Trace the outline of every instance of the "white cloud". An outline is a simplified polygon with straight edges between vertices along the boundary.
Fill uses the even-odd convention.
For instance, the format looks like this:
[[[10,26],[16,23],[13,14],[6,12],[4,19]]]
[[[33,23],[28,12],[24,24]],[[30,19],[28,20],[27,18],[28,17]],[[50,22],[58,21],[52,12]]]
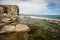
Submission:
[[[9,4],[14,5],[18,5],[20,9],[20,11],[21,13],[30,14],[37,12],[39,12],[44,13],[44,12],[48,14],[53,12],[56,11],[60,10],[60,8],[58,8],[60,5],[60,0],[31,0],[27,1],[27,0],[26,1],[20,0],[11,0],[5,1],[7,0],[2,0],[3,5],[4,4],[8,4],[7,5]],[[56,10],[52,10],[48,9],[47,4],[48,6],[48,2],[49,3],[52,2],[56,4]]]
[[[44,0],[30,0],[31,2],[40,3],[44,3],[46,1]]]
[[[23,2],[20,0],[15,1],[17,0],[2,0],[2,4],[7,5],[18,5],[20,9],[20,12],[23,13],[28,13],[35,12],[42,11],[48,8],[45,6],[48,4],[44,3],[44,0],[29,0],[29,2],[24,1],[26,2],[23,1]]]
[[[15,0],[1,0],[2,5],[18,5],[18,0],[17,1]]]
[[[42,11],[48,8],[45,6],[48,4],[44,3],[41,3],[37,4],[37,3],[25,2],[20,2],[20,12],[26,13],[33,12]]]

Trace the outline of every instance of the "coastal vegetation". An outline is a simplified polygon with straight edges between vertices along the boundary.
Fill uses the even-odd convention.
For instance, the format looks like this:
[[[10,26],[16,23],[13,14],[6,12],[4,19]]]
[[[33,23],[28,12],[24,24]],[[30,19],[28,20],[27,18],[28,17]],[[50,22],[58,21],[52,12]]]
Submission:
[[[40,19],[32,19],[28,18],[25,23],[23,22],[22,24],[25,24],[29,26],[31,30],[30,31],[29,33],[28,31],[29,37],[29,39],[27,40],[59,40],[60,38],[60,21],[56,20],[52,20]]]

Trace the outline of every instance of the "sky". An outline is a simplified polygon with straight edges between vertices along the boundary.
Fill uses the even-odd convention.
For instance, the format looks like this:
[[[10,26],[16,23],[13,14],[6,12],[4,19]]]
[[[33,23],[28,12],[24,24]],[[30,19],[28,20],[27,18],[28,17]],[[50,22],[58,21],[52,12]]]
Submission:
[[[19,7],[20,12],[19,13],[27,14],[40,15],[60,15],[60,0],[0,0],[0,4],[3,5],[18,5]]]

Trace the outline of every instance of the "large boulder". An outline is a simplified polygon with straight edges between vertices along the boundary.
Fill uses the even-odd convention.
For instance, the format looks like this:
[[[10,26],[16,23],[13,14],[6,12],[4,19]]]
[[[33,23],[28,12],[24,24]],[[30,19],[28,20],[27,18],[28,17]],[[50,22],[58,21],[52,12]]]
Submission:
[[[0,34],[10,32],[14,32],[15,30],[15,26],[11,25],[7,25],[5,26],[0,30]]]
[[[0,40],[27,40],[28,36],[29,36],[27,32],[28,31],[30,31],[30,28],[26,25],[21,24],[17,24],[16,26],[11,25],[7,25],[3,27],[0,31]]]
[[[7,25],[3,27],[0,31],[0,34],[10,32],[25,32],[30,31],[30,29],[27,25],[21,24],[17,24],[16,26],[12,25]]]
[[[17,24],[16,27],[15,31],[17,32],[21,32],[30,31],[30,29],[27,25],[21,24]]]

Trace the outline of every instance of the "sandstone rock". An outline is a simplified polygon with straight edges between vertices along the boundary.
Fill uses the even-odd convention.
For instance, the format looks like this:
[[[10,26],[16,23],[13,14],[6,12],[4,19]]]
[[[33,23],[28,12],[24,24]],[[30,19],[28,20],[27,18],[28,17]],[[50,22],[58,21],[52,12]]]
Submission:
[[[17,24],[16,27],[15,31],[17,32],[21,32],[28,31],[31,29],[27,26],[22,24]]]
[[[12,15],[14,16],[11,16],[12,21],[13,21],[17,20],[18,16],[16,15]]]
[[[0,40],[27,40],[28,34],[27,36],[28,33],[26,32],[31,30],[30,29],[27,25],[21,24],[19,24],[17,20],[18,20],[19,16],[18,17],[19,13],[19,8],[15,5],[0,5],[0,27],[1,25],[0,30]],[[16,16],[16,14],[17,14],[17,15]],[[2,28],[1,29],[1,27],[2,27]],[[21,33],[20,34],[20,32],[21,32]]]
[[[19,10],[18,7],[16,5],[2,5],[2,6],[0,5],[0,10],[2,14],[0,16],[1,18],[0,18],[0,21],[1,23],[4,23],[0,25],[4,25],[5,23],[7,23],[6,26],[3,27],[2,30],[8,31],[8,29],[11,29],[12,27],[11,25],[7,25],[8,23],[13,24],[9,22],[13,22],[14,23],[16,21],[17,22],[17,18],[18,16],[16,14],[18,14],[18,11]],[[29,29],[26,25],[18,24],[18,25],[16,25],[16,30],[15,31],[18,31],[18,30],[20,31],[23,31]],[[21,26],[23,26],[23,29],[22,28]],[[20,30],[18,29],[21,28]],[[23,29],[25,29],[23,30]],[[21,26],[20,26],[21,25]],[[11,27],[10,27],[11,26]],[[20,27],[19,26],[20,26]],[[5,29],[4,29],[5,28]],[[7,29],[6,28],[7,28]],[[6,30],[5,29],[6,29]]]
[[[5,26],[1,29],[0,34],[2,33],[9,32],[13,32],[15,30],[15,26],[11,25],[7,25]]]
[[[8,23],[16,21],[17,23],[17,20],[18,16],[16,15],[11,15],[5,14],[0,16],[3,16],[1,18],[1,22]]]
[[[19,10],[18,6],[14,5],[0,5],[0,13],[3,14],[3,13],[10,14],[14,14],[19,12]]]
[[[11,19],[9,18],[2,18],[1,21],[5,23],[10,23],[11,21]]]
[[[7,24],[5,23],[0,23],[0,28],[1,28],[5,25]]]
[[[18,24],[15,26],[11,25],[7,25],[2,28],[0,32],[1,35],[1,33],[12,32],[23,32],[27,31],[25,32],[30,31],[30,28],[26,25],[22,24]]]
[[[0,6],[0,16],[2,14],[4,10],[3,11],[3,7]]]

